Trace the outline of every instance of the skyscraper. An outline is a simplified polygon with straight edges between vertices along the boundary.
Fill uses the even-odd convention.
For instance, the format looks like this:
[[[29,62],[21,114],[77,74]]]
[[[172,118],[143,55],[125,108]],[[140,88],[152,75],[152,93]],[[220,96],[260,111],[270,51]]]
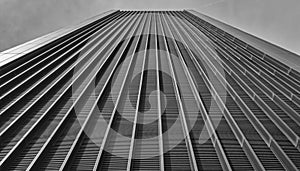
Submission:
[[[154,170],[300,170],[300,149],[299,145],[300,125],[300,57],[283,49],[195,11],[118,11],[108,12],[92,18],[78,25],[62,29],[1,53],[0,116],[0,170]]]

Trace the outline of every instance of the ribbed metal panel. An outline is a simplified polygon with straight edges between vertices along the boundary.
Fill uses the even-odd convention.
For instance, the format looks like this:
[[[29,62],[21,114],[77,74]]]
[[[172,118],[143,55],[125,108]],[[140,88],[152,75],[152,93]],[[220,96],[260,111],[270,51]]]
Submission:
[[[112,11],[82,24],[60,32],[56,32],[35,41],[37,48],[31,43],[1,53],[0,94],[0,170],[243,170],[300,170],[300,73],[289,65],[280,61],[244,40],[236,37],[208,21],[202,16],[190,11]],[[18,55],[9,55],[27,47],[31,47]]]

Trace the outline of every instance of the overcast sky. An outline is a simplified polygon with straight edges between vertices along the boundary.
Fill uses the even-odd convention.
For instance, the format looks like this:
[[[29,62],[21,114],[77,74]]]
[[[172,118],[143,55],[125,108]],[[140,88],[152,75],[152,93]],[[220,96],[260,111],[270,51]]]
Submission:
[[[276,44],[296,53],[300,55],[300,0],[182,0],[91,0],[0,0],[0,51],[4,50],[55,30],[61,27],[79,22],[84,19],[111,9],[193,9],[213,17]]]

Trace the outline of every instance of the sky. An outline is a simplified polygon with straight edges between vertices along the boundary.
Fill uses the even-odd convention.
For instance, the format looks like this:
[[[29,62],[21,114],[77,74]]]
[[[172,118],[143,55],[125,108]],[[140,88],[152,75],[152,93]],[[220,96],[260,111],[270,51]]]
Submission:
[[[300,0],[183,0],[93,0],[0,0],[0,51],[4,50],[56,30],[62,27],[78,23],[87,18],[112,9],[128,9],[151,10],[160,9],[158,10],[193,9],[231,25],[240,29],[300,55]]]

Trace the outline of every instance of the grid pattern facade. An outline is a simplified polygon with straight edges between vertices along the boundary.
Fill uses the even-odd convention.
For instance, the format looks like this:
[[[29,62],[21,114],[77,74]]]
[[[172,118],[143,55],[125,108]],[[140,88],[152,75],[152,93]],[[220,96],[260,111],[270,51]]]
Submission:
[[[32,43],[28,44],[36,49],[19,54],[21,48],[13,49],[1,56],[12,56],[6,61],[1,61],[0,106],[0,170],[243,170],[300,170],[300,73],[286,64],[207,21],[191,11],[111,11],[76,27],[51,34],[47,40],[39,39],[44,44]]]

